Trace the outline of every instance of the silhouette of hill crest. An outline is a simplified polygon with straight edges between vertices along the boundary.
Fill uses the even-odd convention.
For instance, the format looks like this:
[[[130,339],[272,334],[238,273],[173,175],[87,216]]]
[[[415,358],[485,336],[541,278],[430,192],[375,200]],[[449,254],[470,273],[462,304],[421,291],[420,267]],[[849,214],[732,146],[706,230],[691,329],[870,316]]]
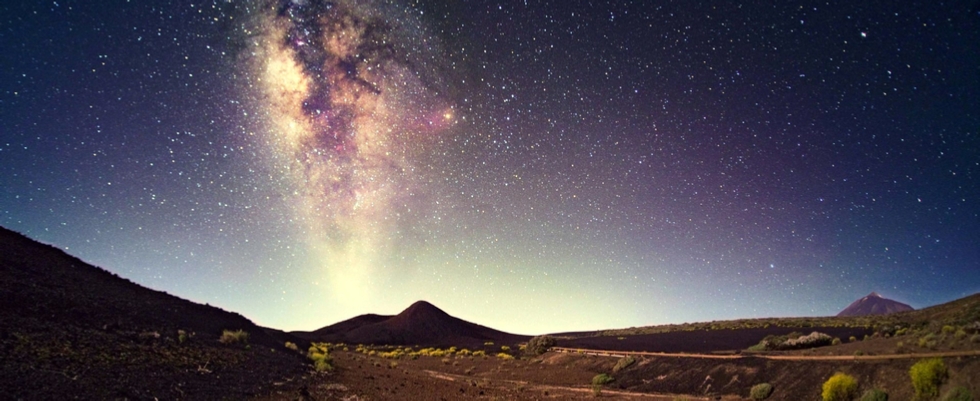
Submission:
[[[868,295],[852,303],[846,308],[836,315],[840,317],[853,316],[881,315],[914,310],[912,307],[906,304],[885,298],[875,292],[873,292]]]
[[[334,324],[308,333],[294,332],[293,334],[313,341],[340,342],[363,344],[453,346],[464,346],[481,345],[487,341],[504,344],[522,342],[531,337],[506,333],[473,323],[454,317],[437,307],[426,301],[417,301],[397,315],[393,316],[373,315],[363,315]]]

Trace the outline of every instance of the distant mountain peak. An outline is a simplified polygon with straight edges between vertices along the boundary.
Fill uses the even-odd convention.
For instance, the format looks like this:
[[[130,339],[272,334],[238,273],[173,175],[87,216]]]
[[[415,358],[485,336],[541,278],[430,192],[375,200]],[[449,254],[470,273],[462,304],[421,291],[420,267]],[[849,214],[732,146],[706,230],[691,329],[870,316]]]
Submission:
[[[840,312],[837,316],[854,316],[881,315],[914,310],[909,305],[885,298],[876,292],[873,292],[868,295],[854,302]]]
[[[475,346],[488,341],[503,343],[514,343],[527,340],[529,337],[502,332],[454,317],[428,302],[422,300],[415,302],[396,316],[363,315],[308,333],[297,333],[310,339],[318,341],[339,341],[351,343],[399,345],[415,344],[448,346],[453,345]]]

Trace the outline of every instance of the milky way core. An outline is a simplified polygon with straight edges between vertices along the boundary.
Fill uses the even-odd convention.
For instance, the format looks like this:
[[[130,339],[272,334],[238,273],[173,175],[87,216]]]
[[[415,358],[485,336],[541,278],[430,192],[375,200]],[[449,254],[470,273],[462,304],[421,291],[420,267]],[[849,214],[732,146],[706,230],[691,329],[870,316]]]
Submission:
[[[440,57],[436,46],[425,36],[413,11],[370,2],[292,1],[267,3],[257,17],[253,71],[264,94],[267,139],[274,150],[276,168],[286,179],[297,220],[317,265],[337,298],[354,301],[372,296],[375,277],[398,242],[401,229],[410,230],[412,216],[420,207],[422,186],[414,159],[426,143],[453,125],[453,107],[442,97],[442,84],[433,72]]]

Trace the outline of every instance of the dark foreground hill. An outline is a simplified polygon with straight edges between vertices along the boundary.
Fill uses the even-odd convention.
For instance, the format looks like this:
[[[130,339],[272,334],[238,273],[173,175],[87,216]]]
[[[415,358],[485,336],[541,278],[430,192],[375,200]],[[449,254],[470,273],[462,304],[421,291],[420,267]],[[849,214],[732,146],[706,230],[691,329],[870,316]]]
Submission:
[[[143,287],[102,269],[87,264],[53,247],[38,243],[10,230],[0,228],[0,386],[11,399],[53,399],[66,397],[88,399],[237,399],[265,392],[276,381],[303,373],[305,369],[301,356],[284,348],[285,341],[306,343],[285,333],[260,327],[242,316],[210,306],[198,304]],[[226,344],[218,341],[224,330],[241,330],[248,333],[247,343]]]
[[[878,315],[882,315],[915,310],[909,305],[885,298],[874,292],[872,293],[852,303],[846,308],[837,314],[838,317]]]
[[[307,333],[299,332],[291,333],[311,340],[331,342],[344,342],[352,344],[419,345],[426,346],[475,346],[490,342],[498,344],[514,344],[528,340],[529,336],[516,335],[503,332],[456,318],[427,302],[418,301],[396,316],[363,315]]]

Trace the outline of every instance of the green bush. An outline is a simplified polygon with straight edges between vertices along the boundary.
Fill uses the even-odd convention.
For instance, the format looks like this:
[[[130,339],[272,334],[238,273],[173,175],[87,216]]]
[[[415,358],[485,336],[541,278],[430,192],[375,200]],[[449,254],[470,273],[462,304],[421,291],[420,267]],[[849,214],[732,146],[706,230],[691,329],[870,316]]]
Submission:
[[[823,401],[848,401],[853,398],[857,390],[857,382],[855,378],[842,372],[837,372],[822,385],[822,397]]]
[[[954,388],[948,392],[946,394],[942,399],[944,401],[973,401],[974,399],[969,389],[963,386],[959,386]]]
[[[877,389],[872,389],[865,392],[860,399],[860,401],[888,401],[888,395],[884,391]]]
[[[542,354],[552,347],[557,346],[557,341],[554,337],[548,336],[540,336],[530,339],[524,350],[526,354],[533,356],[537,356]]]
[[[931,399],[938,396],[939,388],[946,378],[948,373],[946,367],[941,358],[932,358],[919,361],[912,366],[910,370],[910,375],[917,399]]]
[[[760,383],[752,387],[750,391],[750,397],[754,400],[763,400],[767,398],[772,394],[773,388],[771,384],[767,383]]]
[[[615,379],[607,374],[603,373],[604,374],[599,374],[593,377],[592,382],[593,385],[599,385],[599,386],[607,384],[614,381]]]
[[[236,344],[241,343],[243,344],[247,343],[248,337],[248,333],[242,330],[230,331],[232,330],[224,330],[219,340],[222,344]]]
[[[627,357],[621,358],[616,364],[613,368],[614,373],[624,369],[632,365],[636,362],[635,358],[628,356]]]

